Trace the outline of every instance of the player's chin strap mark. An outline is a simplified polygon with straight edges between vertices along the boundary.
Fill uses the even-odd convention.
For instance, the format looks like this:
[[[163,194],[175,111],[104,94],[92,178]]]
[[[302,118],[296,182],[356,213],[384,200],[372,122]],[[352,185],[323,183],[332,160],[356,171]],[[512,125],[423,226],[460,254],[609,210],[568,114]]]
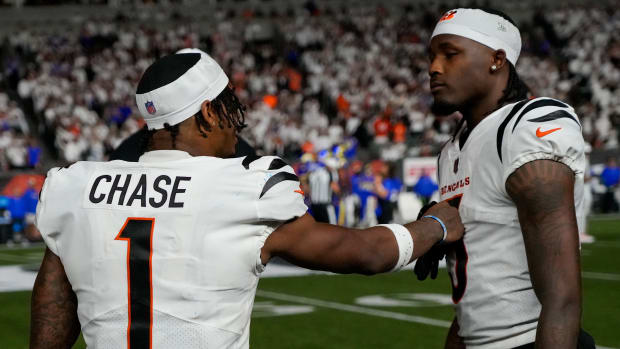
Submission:
[[[267,191],[280,182],[289,180],[290,181],[294,181],[299,182],[299,178],[294,174],[287,172],[280,172],[269,178],[265,184],[259,197],[260,198],[262,198]]]
[[[554,106],[564,108],[569,108],[569,106],[559,101],[551,99],[541,99],[534,102],[525,107],[518,117],[513,127],[512,132],[514,133],[517,124],[521,121],[522,117],[530,111],[534,109],[543,107],[548,106]]]
[[[528,120],[527,121],[535,123],[540,123],[554,120],[562,118],[567,118],[573,120],[581,129],[581,126],[577,120],[569,113],[566,111],[562,110],[558,110],[540,117]]]

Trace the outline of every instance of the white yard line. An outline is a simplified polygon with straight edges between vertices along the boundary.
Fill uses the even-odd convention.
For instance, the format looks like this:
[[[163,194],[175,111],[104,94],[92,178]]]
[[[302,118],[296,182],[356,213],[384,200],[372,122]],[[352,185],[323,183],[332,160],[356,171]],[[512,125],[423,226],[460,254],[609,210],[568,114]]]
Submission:
[[[582,276],[585,278],[602,280],[613,281],[620,281],[620,274],[607,273],[589,272],[584,272],[586,271],[582,272]]]
[[[35,271],[31,271],[25,270],[20,266],[2,266],[0,269],[0,292],[28,291],[32,290],[33,285],[37,274]]]
[[[296,303],[350,312],[404,321],[417,323],[446,328],[450,328],[451,322],[419,316],[411,315],[395,312],[381,310],[346,304],[310,298],[286,294],[261,290],[257,290],[257,296],[265,298]]]
[[[597,241],[593,243],[585,245],[585,246],[590,247],[599,247],[616,248],[620,248],[620,241]]]

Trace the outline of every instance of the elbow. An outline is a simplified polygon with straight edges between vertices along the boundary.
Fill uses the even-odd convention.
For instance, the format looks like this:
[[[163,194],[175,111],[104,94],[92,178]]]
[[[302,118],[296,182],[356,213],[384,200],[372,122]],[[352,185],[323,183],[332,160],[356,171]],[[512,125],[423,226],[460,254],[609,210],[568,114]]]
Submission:
[[[571,291],[559,292],[548,297],[541,302],[542,306],[545,311],[550,311],[568,317],[575,319],[580,319],[582,314],[582,308],[581,295],[578,290],[573,290]]]

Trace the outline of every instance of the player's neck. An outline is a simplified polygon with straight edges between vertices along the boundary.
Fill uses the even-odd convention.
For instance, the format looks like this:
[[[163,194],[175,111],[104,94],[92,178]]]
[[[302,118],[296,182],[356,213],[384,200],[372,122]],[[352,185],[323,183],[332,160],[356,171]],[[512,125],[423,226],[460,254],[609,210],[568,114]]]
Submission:
[[[498,103],[502,97],[507,84],[507,76],[502,76],[495,80],[494,85],[488,89],[489,93],[485,94],[481,98],[474,101],[469,105],[461,110],[461,112],[466,121],[469,131],[473,130],[482,120],[503,106]]]
[[[177,150],[186,152],[192,156],[203,156],[218,157],[219,154],[216,154],[212,147],[205,146],[204,144],[197,145],[187,141],[181,137],[177,137],[174,146],[172,143],[172,138],[167,139],[163,138],[162,139],[158,139],[154,137],[147,151],[164,150]],[[204,140],[206,143],[207,141],[205,138]]]

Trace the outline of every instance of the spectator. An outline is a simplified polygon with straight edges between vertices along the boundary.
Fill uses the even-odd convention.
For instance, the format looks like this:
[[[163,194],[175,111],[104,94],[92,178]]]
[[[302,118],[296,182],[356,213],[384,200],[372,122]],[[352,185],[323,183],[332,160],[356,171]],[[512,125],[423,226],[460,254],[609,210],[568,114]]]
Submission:
[[[617,160],[613,157],[609,157],[607,160],[606,165],[600,176],[604,186],[606,187],[606,191],[603,196],[602,201],[602,212],[605,213],[613,212],[617,212],[619,208],[618,203],[615,197],[615,192],[620,182],[620,169],[617,165]]]
[[[380,213],[377,219],[379,224],[387,224],[392,222],[398,196],[403,186],[401,180],[396,177],[394,164],[390,164],[382,163],[379,174],[375,178],[375,189],[378,199],[378,204],[380,208]]]
[[[10,209],[11,201],[9,197],[4,196],[0,196],[0,244],[6,243],[12,236],[12,222]]]
[[[432,195],[438,190],[438,186],[436,182],[432,179],[428,172],[425,171],[420,177],[415,185],[414,184],[413,190],[420,198],[424,206],[425,205],[430,202]]]

